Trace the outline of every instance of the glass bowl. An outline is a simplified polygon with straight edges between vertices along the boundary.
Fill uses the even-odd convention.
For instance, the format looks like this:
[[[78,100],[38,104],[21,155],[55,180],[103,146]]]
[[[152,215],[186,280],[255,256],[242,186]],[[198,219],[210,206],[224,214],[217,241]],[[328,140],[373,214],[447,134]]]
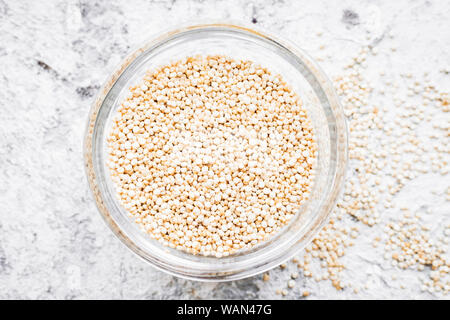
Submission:
[[[146,43],[126,58],[123,62],[112,74],[100,90],[90,112],[85,138],[84,153],[87,177],[100,213],[115,235],[129,248],[139,256],[157,268],[175,276],[204,281],[223,281],[240,279],[260,273],[276,266],[290,258],[309,243],[324,224],[334,206],[343,183],[347,159],[347,132],[345,118],[332,84],[313,60],[293,44],[262,32],[239,26],[226,24],[205,24],[183,27],[163,34]],[[270,239],[252,248],[221,258],[191,254],[167,247],[143,233],[119,203],[105,162],[108,156],[106,140],[112,116],[125,96],[130,86],[138,82],[144,75],[146,71],[182,58],[197,54],[223,54],[234,58],[251,60],[282,76],[285,80],[299,95],[312,121],[318,146],[318,156],[316,168],[316,176],[310,198],[291,221]]]

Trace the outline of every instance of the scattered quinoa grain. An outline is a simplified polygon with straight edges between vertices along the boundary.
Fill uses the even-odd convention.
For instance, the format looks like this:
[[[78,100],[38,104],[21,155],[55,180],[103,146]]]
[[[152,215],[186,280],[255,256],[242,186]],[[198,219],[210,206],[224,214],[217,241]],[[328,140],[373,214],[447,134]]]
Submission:
[[[291,279],[291,280],[288,281],[288,287],[292,289],[293,288],[294,288],[296,283],[295,282],[295,281]]]
[[[413,269],[424,273],[421,290],[445,297],[449,295],[450,283],[448,249],[450,229],[447,221],[441,221],[437,224],[423,222],[420,217],[424,215],[410,204],[398,205],[395,200],[409,182],[422,175],[447,175],[449,171],[449,146],[449,92],[441,92],[426,78],[420,78],[410,73],[402,74],[402,82],[394,81],[395,77],[386,70],[378,71],[380,85],[371,84],[366,76],[368,53],[372,52],[375,57],[379,50],[372,47],[362,47],[358,54],[346,67],[342,74],[334,79],[335,87],[343,105],[349,128],[349,173],[346,179],[343,193],[330,217],[330,223],[323,228],[310,245],[305,248],[304,255],[296,264],[306,278],[311,278],[317,281],[329,280],[338,291],[350,285],[342,279],[346,269],[342,258],[350,247],[359,239],[362,233],[375,226],[384,232],[384,237],[375,237],[372,241],[373,250],[384,250],[383,256],[389,267],[401,270]],[[446,201],[450,201],[450,187],[444,191],[436,188],[429,191],[437,197],[444,195]],[[426,134],[419,133],[418,128],[429,123]],[[423,203],[424,213],[432,215],[427,203]],[[361,231],[353,226],[363,226]],[[437,229],[443,232],[431,232]]]

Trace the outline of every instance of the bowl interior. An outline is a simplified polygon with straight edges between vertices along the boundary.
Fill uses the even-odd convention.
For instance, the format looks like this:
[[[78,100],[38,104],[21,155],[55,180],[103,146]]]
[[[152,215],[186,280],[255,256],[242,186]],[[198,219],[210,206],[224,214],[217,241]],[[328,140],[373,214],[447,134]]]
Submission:
[[[145,45],[120,71],[115,73],[111,87],[104,96],[96,118],[92,138],[92,164],[97,186],[105,208],[103,215],[108,215],[107,219],[111,228],[129,247],[143,258],[158,267],[170,273],[189,278],[223,280],[240,278],[252,275],[275,266],[291,256],[298,250],[305,246],[326,218],[335,200],[333,194],[338,188],[336,177],[343,158],[339,154],[341,139],[338,130],[342,125],[336,115],[338,103],[327,79],[309,58],[303,53],[264,35],[244,28],[214,25],[188,28],[167,34]],[[318,155],[315,179],[310,199],[282,230],[268,240],[250,249],[222,258],[208,257],[190,254],[166,247],[142,232],[119,203],[115,195],[114,187],[105,164],[108,157],[106,138],[115,112],[127,94],[128,88],[142,79],[146,71],[195,54],[210,55],[219,54],[238,59],[251,60],[269,69],[272,73],[281,75],[300,97],[312,121],[318,147]]]

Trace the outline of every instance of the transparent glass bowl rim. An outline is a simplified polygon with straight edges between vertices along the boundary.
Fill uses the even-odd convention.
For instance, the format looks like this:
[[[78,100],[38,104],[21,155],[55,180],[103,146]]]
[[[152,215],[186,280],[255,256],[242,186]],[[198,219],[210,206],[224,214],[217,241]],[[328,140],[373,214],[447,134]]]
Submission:
[[[85,171],[99,211],[103,219],[116,236],[131,250],[141,258],[155,267],[170,274],[184,278],[205,281],[227,281],[240,279],[252,276],[268,270],[282,263],[290,258],[309,243],[325,223],[335,204],[344,182],[347,163],[347,125],[339,100],[329,79],[317,64],[302,50],[290,42],[269,34],[265,31],[258,30],[233,24],[223,23],[207,23],[194,25],[182,26],[167,32],[163,32],[145,43],[132,52],[115,70],[101,88],[91,108],[85,135],[84,146]],[[320,209],[314,222],[309,229],[298,241],[284,248],[280,248],[282,252],[271,258],[265,255],[265,261],[255,261],[247,265],[241,261],[234,266],[230,264],[228,271],[217,274],[207,271],[200,266],[183,266],[172,264],[169,253],[165,261],[153,256],[151,252],[142,250],[127,234],[123,232],[112,216],[105,204],[105,200],[98,182],[101,178],[95,168],[94,161],[95,155],[94,138],[98,124],[97,117],[108,93],[133,60],[150,48],[154,48],[176,36],[195,30],[219,30],[240,32],[250,36],[264,38],[286,49],[306,66],[316,79],[327,98],[336,123],[335,129],[336,141],[336,165],[331,182],[330,192],[325,195],[324,204]],[[220,258],[215,263],[220,265]]]

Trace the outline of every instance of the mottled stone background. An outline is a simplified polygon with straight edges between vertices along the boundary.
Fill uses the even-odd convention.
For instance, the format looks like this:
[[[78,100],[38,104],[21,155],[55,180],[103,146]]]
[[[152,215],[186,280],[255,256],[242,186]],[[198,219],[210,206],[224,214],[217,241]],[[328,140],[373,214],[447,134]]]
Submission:
[[[82,155],[82,139],[90,105],[100,85],[131,48],[150,36],[172,25],[202,19],[222,19],[257,25],[296,42],[313,56],[320,59],[325,70],[333,77],[342,71],[346,59],[355,55],[360,47],[367,43],[367,35],[378,36],[387,48],[394,44],[398,51],[367,61],[383,69],[399,71],[431,71],[436,80],[444,79],[448,90],[448,79],[436,71],[450,66],[450,2],[413,0],[388,1],[290,1],[286,0],[242,1],[219,0],[123,1],[16,1],[0,0],[0,298],[76,299],[95,298],[135,299],[216,298],[280,298],[274,290],[286,287],[290,270],[275,269],[270,272],[271,281],[263,282],[261,276],[235,282],[215,284],[181,280],[158,271],[137,258],[113,236],[98,214],[84,175]],[[420,291],[416,272],[401,272],[393,268],[383,268],[383,275],[376,284],[356,294],[350,290],[336,291],[329,283],[300,278],[286,298],[300,298],[302,289],[311,291],[311,298],[377,298],[434,297]],[[370,240],[363,236],[346,257],[349,278],[363,285],[383,262],[363,252]],[[445,214],[440,198],[424,191],[433,186],[448,187],[446,180],[431,178],[418,185],[409,185],[403,201],[415,201],[418,197],[435,205],[438,213]],[[388,279],[397,274],[406,290]],[[383,232],[381,227],[371,229],[372,235]],[[394,38],[382,37],[386,32],[393,34]]]

